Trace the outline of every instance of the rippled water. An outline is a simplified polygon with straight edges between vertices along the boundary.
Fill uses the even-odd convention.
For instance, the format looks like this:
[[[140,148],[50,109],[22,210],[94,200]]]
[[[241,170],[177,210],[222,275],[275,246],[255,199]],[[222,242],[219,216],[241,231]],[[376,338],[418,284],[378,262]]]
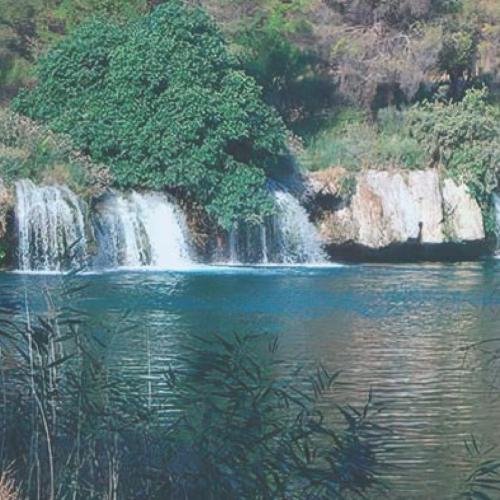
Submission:
[[[76,279],[84,285],[75,304],[89,313],[101,335],[109,339],[119,317],[130,310],[129,321],[137,326],[129,330],[115,333],[107,353],[107,363],[145,380],[145,387],[153,396],[160,388],[158,373],[177,358],[186,333],[269,332],[280,336],[281,355],[289,362],[283,369],[283,376],[299,364],[312,365],[320,361],[333,370],[342,369],[342,375],[334,397],[360,406],[372,387],[375,399],[387,403],[379,422],[391,429],[392,435],[385,437],[383,459],[388,467],[389,494],[383,498],[451,499],[471,466],[463,441],[472,433],[489,443],[500,443],[500,391],[493,384],[491,367],[483,371],[484,357],[476,350],[464,351],[469,345],[500,336],[500,261],[451,265],[359,266],[320,268],[205,268],[184,273],[114,273],[82,276]],[[41,290],[45,287],[55,290],[66,282],[60,277],[0,274],[0,305],[21,315],[26,292],[32,307],[42,308]]]

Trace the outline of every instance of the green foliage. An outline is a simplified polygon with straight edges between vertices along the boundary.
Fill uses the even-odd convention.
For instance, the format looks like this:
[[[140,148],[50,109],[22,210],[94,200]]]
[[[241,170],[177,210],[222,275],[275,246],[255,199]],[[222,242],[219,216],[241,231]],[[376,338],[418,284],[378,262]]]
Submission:
[[[239,48],[238,52],[240,56],[245,70],[254,77],[263,88],[265,100],[276,108],[289,126],[294,130],[305,120],[315,116],[321,111],[332,105],[336,85],[327,74],[323,61],[314,48],[303,48],[292,42],[289,38],[310,35],[311,27],[302,17],[293,17],[299,12],[308,10],[304,2],[295,0],[287,3],[279,2],[270,2],[262,8],[262,15],[255,18],[247,25],[241,28],[241,33],[234,37]]]
[[[478,53],[480,37],[480,30],[478,21],[469,19],[468,20],[459,22],[455,21],[450,21],[446,23],[442,40],[442,46],[438,58],[439,69],[449,74],[450,86],[448,94],[452,99],[459,99],[463,97],[464,91],[473,79],[476,62],[478,58]]]
[[[410,112],[408,118],[412,134],[433,159],[444,166],[448,174],[458,182],[464,182],[484,209],[489,205],[491,194],[497,185],[497,178],[500,161],[500,136],[499,117],[497,109],[487,103],[487,90],[469,90],[461,102],[424,102],[413,107]]]
[[[477,42],[475,34],[465,30],[456,29],[447,33],[443,41],[443,47],[440,54],[440,62],[441,68],[450,74],[459,76],[468,70],[472,70],[472,66],[474,62],[477,48]]]
[[[406,104],[422,98],[424,88],[431,93],[446,90],[448,98],[461,99],[464,91],[477,81],[485,81],[493,90],[498,84],[499,69],[498,30],[500,11],[495,0],[359,0],[352,2],[329,0],[184,0],[189,4],[201,6],[212,15],[229,40],[231,48],[240,56],[243,66],[263,88],[265,100],[276,107],[289,126],[297,133],[307,130],[309,121],[324,117],[338,102],[345,104],[347,99],[375,112],[385,106]],[[34,82],[33,68],[39,57],[86,20],[101,17],[122,22],[148,12],[163,0],[1,0],[0,17],[0,99],[14,95],[18,87]]]
[[[371,123],[362,116],[349,114],[344,118],[340,117],[330,128],[324,130],[315,136],[310,142],[301,158],[303,163],[311,170],[319,170],[333,166],[341,166],[352,171],[357,171],[363,168],[386,168],[392,166],[406,168],[424,168],[429,162],[429,157],[417,140],[409,135],[404,114],[393,109],[386,109],[380,111],[377,123]]]
[[[20,178],[28,178],[38,183],[54,183],[65,184],[78,193],[85,195],[97,194],[111,182],[108,170],[104,166],[93,163],[84,155],[76,151],[71,140],[68,136],[54,134],[45,127],[38,125],[29,119],[21,116],[7,109],[0,108],[0,178],[9,184]]]
[[[234,59],[227,53],[221,34],[202,11],[187,9],[180,2],[173,0],[159,7],[150,15],[124,25],[100,20],[82,26],[42,60],[39,69],[39,85],[32,91],[23,93],[15,103],[17,109],[34,118],[47,123],[53,130],[71,135],[76,145],[98,162],[110,163],[118,187],[126,188],[139,187],[155,189],[169,187],[200,202],[223,226],[228,227],[239,218],[260,218],[271,211],[272,205],[264,191],[267,169],[272,167],[284,150],[284,128],[278,116],[261,101],[260,90],[252,78],[237,69]]]
[[[350,200],[352,196],[356,193],[357,183],[356,177],[353,175],[347,175],[341,179],[341,180],[338,192],[339,197],[344,200]]]
[[[119,19],[125,19],[134,17],[148,9],[148,0],[142,0],[35,0],[0,0],[0,98],[2,97],[1,86],[14,88],[32,82],[34,75],[34,66],[40,54],[59,40],[84,20],[91,17],[102,16]]]
[[[148,11],[149,4],[148,0],[63,0],[54,3],[53,17],[64,24],[66,30],[71,31],[82,22],[89,18],[98,16],[124,20],[130,19]]]

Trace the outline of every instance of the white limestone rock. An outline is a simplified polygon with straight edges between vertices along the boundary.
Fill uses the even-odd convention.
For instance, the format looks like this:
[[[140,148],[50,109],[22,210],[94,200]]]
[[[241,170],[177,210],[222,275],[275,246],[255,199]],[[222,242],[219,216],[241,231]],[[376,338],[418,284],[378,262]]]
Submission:
[[[321,234],[326,244],[337,245],[352,243],[373,249],[381,249],[391,245],[408,243],[441,244],[449,241],[458,242],[484,241],[485,235],[480,207],[467,191],[465,185],[458,186],[450,179],[445,179],[441,186],[439,174],[435,168],[410,172],[367,170],[357,175],[357,188],[348,205],[341,208],[324,211],[319,224]]]

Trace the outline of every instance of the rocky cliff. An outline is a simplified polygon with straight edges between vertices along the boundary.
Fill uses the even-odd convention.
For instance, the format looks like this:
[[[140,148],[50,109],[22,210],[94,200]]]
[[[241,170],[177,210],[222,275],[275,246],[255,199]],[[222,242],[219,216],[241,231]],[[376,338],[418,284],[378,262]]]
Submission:
[[[485,231],[480,207],[468,192],[465,185],[458,185],[450,179],[441,178],[437,169],[431,169],[407,172],[368,170],[351,177],[341,168],[337,167],[311,174],[309,178],[313,201],[316,207],[315,217],[323,239],[333,258],[381,260],[452,259],[475,258],[487,251]]]

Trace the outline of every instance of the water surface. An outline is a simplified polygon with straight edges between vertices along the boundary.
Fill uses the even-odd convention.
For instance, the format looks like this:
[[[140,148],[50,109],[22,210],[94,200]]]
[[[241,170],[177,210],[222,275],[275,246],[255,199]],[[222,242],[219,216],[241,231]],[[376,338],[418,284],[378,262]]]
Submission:
[[[122,272],[87,275],[72,279],[86,285],[75,298],[75,305],[87,312],[100,333],[111,344],[106,354],[109,365],[144,380],[145,391],[161,391],[160,374],[169,363],[175,363],[187,334],[268,332],[279,336],[281,356],[286,360],[282,376],[288,376],[299,363],[311,366],[320,361],[333,370],[343,370],[334,398],[357,405],[363,405],[371,387],[376,400],[386,401],[386,408],[378,421],[391,429],[392,435],[384,437],[383,461],[389,467],[386,478],[391,487],[388,499],[452,498],[471,466],[463,441],[472,433],[486,442],[500,443],[500,392],[492,384],[491,371],[481,370],[484,360],[479,351],[463,351],[470,345],[499,336],[500,300],[500,260],[479,263],[454,264],[346,266],[342,267],[199,268],[186,272]],[[26,296],[32,309],[43,309],[42,288],[56,290],[69,280],[59,276],[0,274],[0,306],[11,309],[14,316],[23,314]],[[128,321],[138,326],[126,331],[117,328],[118,320],[128,311]]]

